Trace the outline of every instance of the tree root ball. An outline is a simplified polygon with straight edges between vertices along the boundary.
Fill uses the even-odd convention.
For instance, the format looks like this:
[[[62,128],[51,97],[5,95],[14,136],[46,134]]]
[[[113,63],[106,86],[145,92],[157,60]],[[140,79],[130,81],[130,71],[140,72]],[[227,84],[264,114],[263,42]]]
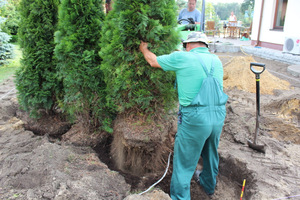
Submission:
[[[143,120],[143,118],[129,118],[125,116],[120,116],[115,120],[113,140],[111,147],[111,154],[117,168],[125,172],[131,173],[135,175],[141,175],[147,173],[157,172],[163,170],[167,162],[169,152],[171,151],[173,145],[174,127],[174,120],[159,120],[159,122],[151,121],[151,122]]]

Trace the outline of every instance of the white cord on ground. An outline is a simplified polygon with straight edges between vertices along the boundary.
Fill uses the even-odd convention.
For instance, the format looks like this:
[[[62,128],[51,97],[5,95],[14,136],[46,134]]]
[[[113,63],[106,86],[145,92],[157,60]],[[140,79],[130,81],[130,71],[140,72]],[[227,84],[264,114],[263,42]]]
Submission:
[[[14,88],[12,89],[1,97],[0,100],[2,100],[4,98],[14,90],[16,89]]]
[[[156,185],[163,180],[163,178],[166,176],[169,166],[170,163],[171,151],[168,158],[168,162],[167,167],[164,174],[160,179],[161,180],[159,180],[148,188],[148,189],[143,192],[139,193],[139,195],[141,195],[149,191],[150,190]]]
[[[296,195],[292,196],[286,197],[274,199],[271,200],[279,200],[284,199],[288,199],[296,197],[300,197],[300,195]]]

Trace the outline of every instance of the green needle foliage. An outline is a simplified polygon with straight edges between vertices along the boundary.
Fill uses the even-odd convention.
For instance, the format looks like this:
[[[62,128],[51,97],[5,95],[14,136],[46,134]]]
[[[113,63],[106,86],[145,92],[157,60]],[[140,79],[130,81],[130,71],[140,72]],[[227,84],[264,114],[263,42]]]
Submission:
[[[164,72],[160,69],[155,69],[150,67],[139,50],[139,45],[141,40],[149,43],[149,49],[157,55],[167,54],[172,52],[179,43],[179,36],[176,30],[176,6],[174,0],[117,0],[113,5],[113,9],[108,15],[105,21],[105,24],[102,30],[101,47],[100,55],[103,59],[101,67],[104,73],[107,86],[107,103],[108,107],[113,108],[119,114],[140,114],[148,116],[155,112],[174,107],[177,96],[174,87],[175,76],[174,73]]]
[[[56,92],[60,89],[60,85],[56,77],[56,63],[53,58],[54,42],[54,33],[57,22],[57,8],[59,1],[57,0],[22,0],[20,3],[20,7],[21,21],[19,31],[20,45],[22,49],[23,57],[21,62],[22,66],[17,72],[16,77],[16,85],[18,92],[18,100],[23,109],[29,112],[31,117],[39,117],[38,109],[44,109],[50,113],[55,110],[56,96]]]
[[[59,77],[63,84],[64,91],[60,96],[60,106],[72,116],[80,119],[88,126],[97,126],[100,120],[105,124],[105,119],[101,119],[104,115],[104,109],[103,111],[105,96],[105,85],[103,81],[103,75],[100,68],[101,59],[98,53],[101,50],[99,44],[101,35],[100,33],[104,17],[102,0],[62,0],[59,10],[59,21],[58,30],[55,34],[55,41],[56,43],[55,54],[58,60],[58,71]]]

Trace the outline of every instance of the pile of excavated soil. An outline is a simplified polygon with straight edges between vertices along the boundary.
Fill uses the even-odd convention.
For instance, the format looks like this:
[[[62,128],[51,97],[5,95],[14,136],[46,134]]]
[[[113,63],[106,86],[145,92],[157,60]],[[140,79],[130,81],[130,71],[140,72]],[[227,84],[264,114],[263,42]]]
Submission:
[[[250,69],[250,63],[255,61],[252,56],[244,57],[246,56],[237,56],[232,59],[225,65],[224,72],[224,88],[230,89],[231,88],[236,88],[247,92],[256,93],[256,82],[255,75]],[[274,76],[268,72],[268,66],[265,66],[266,68],[264,72],[260,76],[260,94],[273,94],[274,90],[289,90],[290,86],[289,82],[280,79]],[[261,71],[262,67],[256,69]]]

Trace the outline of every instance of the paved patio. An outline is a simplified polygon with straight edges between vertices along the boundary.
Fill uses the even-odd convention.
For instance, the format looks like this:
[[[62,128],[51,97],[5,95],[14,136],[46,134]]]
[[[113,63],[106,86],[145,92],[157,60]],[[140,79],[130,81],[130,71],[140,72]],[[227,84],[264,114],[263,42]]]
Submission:
[[[222,33],[219,38],[219,36],[208,36],[209,42],[210,40],[209,47],[211,52],[221,52],[219,53],[226,52],[231,52],[231,53],[244,51],[245,53],[263,58],[268,59],[276,60],[278,61],[287,63],[292,65],[288,68],[288,70],[293,76],[298,77],[300,78],[300,55],[295,55],[277,50],[270,49],[268,48],[251,46],[251,40],[245,41],[241,41],[240,38],[227,38],[229,37],[224,38]]]

